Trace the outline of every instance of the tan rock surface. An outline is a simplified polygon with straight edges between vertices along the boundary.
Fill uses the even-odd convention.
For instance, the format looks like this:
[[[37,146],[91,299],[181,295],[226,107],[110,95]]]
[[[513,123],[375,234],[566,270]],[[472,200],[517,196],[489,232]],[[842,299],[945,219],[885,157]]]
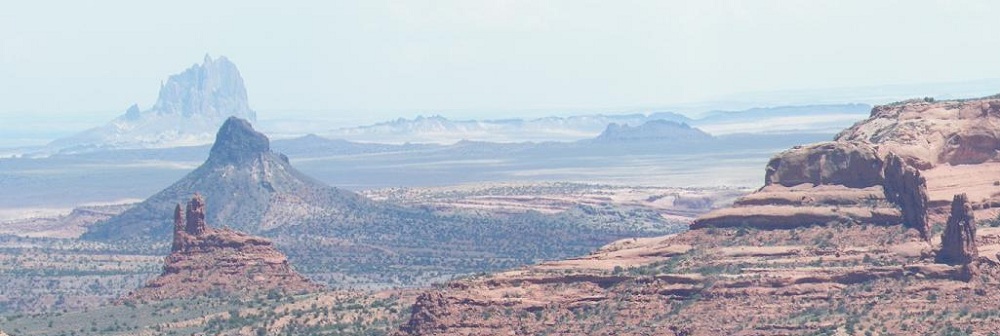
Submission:
[[[927,169],[944,164],[958,165],[969,164],[978,164],[995,160],[1000,143],[998,136],[1000,129],[1000,97],[994,96],[982,99],[933,102],[913,101],[874,107],[869,118],[840,133],[837,137],[838,141],[858,140],[867,141],[879,146],[879,150],[884,153],[893,152],[899,154],[910,163],[921,169]]]

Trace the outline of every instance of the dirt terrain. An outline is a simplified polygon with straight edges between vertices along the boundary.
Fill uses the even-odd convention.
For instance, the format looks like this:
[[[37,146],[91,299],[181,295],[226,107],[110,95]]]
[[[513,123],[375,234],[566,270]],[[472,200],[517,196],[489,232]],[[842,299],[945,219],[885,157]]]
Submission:
[[[364,195],[376,200],[386,200],[404,204],[430,207],[440,210],[483,210],[501,213],[518,213],[532,211],[543,213],[557,213],[583,206],[598,208],[608,206],[623,208],[640,208],[655,211],[667,218],[681,220],[690,220],[710,210],[727,206],[735,199],[752,190],[743,188],[691,188],[565,183],[493,183],[421,188],[389,188],[364,191]]]

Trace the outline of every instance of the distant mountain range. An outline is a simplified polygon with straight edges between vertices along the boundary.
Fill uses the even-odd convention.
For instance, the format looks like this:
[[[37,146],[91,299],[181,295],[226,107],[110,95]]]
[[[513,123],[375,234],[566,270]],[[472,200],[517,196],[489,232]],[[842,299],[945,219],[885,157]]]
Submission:
[[[828,105],[788,106],[765,108],[757,108],[741,111],[717,111],[708,113],[705,117],[694,119],[673,112],[660,112],[645,114],[604,115],[599,114],[531,119],[467,120],[454,120],[439,116],[419,116],[413,119],[400,119],[371,125],[338,129],[319,134],[328,138],[377,143],[434,143],[445,144],[466,140],[495,142],[554,141],[574,141],[596,137],[611,124],[634,127],[652,121],[666,121],[683,123],[697,127],[713,135],[745,133],[834,133],[868,116],[871,106],[864,104],[835,104]]]
[[[341,128],[318,133],[325,138],[348,140],[354,142],[392,144],[416,143],[433,144],[452,144],[463,140],[493,142],[543,142],[550,141],[569,142],[594,138],[613,124],[625,127],[635,127],[651,121],[677,122],[696,127],[711,135],[746,133],[833,133],[867,117],[871,106],[863,104],[835,104],[829,105],[788,106],[757,108],[741,111],[714,111],[696,119],[677,113],[662,111],[626,114],[591,114],[530,119],[454,120],[439,116],[404,118],[363,126]],[[204,145],[212,142],[215,130],[231,115],[256,123],[257,114],[250,108],[244,82],[236,66],[225,57],[213,58],[206,55],[202,64],[196,64],[181,73],[170,76],[161,87],[157,101],[151,108],[143,110],[137,105],[132,106],[122,115],[104,125],[53,141],[43,150],[22,152],[30,156],[44,156],[59,152],[76,153],[106,150],[163,148]],[[281,134],[294,135],[294,130],[281,129]]]
[[[206,55],[201,65],[196,64],[181,73],[170,76],[160,89],[157,101],[152,108],[143,111],[136,104],[127,109],[125,113],[105,125],[87,130],[72,136],[55,140],[48,145],[49,149],[73,152],[104,149],[160,148],[208,144],[212,142],[215,131],[230,115],[256,122],[256,113],[250,108],[243,80],[236,66],[224,56],[214,59]]]
[[[683,123],[661,120],[651,120],[635,127],[627,125],[611,124],[598,136],[593,140],[598,142],[619,141],[669,141],[675,143],[691,143],[712,140],[712,135]]]

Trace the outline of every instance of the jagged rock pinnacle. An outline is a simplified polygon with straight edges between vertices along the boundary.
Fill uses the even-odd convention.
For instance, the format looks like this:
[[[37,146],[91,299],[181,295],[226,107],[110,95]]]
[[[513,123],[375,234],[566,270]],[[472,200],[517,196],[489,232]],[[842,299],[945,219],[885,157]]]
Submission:
[[[185,219],[183,211],[181,205],[177,204],[175,208],[174,215],[174,233],[173,238],[172,251],[176,251],[181,249],[183,243],[181,237],[178,233],[185,230]]]
[[[189,203],[186,212],[186,224],[185,231],[189,234],[197,236],[206,232],[205,209],[205,204],[201,195],[196,193]]]
[[[884,186],[887,199],[900,205],[903,215],[903,222],[904,226],[917,229],[925,240],[930,240],[930,226],[927,216],[927,211],[929,199],[926,189],[926,179],[922,177],[919,170],[905,162],[900,156],[890,152],[885,161],[885,166],[883,172],[885,180]]]
[[[152,301],[182,298],[192,298],[212,293],[222,293],[239,296],[244,295],[251,296],[269,292],[300,293],[312,292],[323,288],[291,269],[286,256],[276,249],[271,241],[226,228],[220,229],[206,227],[204,212],[204,200],[201,195],[196,193],[188,204],[186,214],[186,225],[181,229],[181,224],[185,219],[180,212],[180,206],[175,207],[174,247],[165,261],[163,273],[150,281],[147,285],[123,297],[121,301]]]
[[[978,249],[975,241],[976,229],[973,211],[968,199],[967,195],[963,193],[954,196],[949,217],[942,238],[942,246],[937,255],[937,262],[955,265],[968,264],[974,260],[978,255]]]

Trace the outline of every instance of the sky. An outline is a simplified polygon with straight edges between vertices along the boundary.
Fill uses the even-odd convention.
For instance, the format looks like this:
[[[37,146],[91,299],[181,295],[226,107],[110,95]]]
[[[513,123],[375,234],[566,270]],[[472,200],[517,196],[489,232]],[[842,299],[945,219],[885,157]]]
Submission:
[[[135,102],[145,109],[154,103],[159,86],[166,77],[201,61],[205,54],[226,56],[238,66],[246,82],[251,104],[264,118],[282,113],[321,113],[349,119],[353,117],[384,118],[422,114],[442,114],[453,117],[575,110],[593,111],[676,105],[744,96],[749,93],[796,90],[821,96],[825,89],[963,81],[1000,78],[1000,40],[995,21],[1000,2],[971,0],[843,1],[758,0],[754,1],[633,1],[451,0],[277,1],[40,1],[7,2],[0,14],[0,117],[8,121],[43,122],[57,119],[78,121],[82,124],[110,120]]]

